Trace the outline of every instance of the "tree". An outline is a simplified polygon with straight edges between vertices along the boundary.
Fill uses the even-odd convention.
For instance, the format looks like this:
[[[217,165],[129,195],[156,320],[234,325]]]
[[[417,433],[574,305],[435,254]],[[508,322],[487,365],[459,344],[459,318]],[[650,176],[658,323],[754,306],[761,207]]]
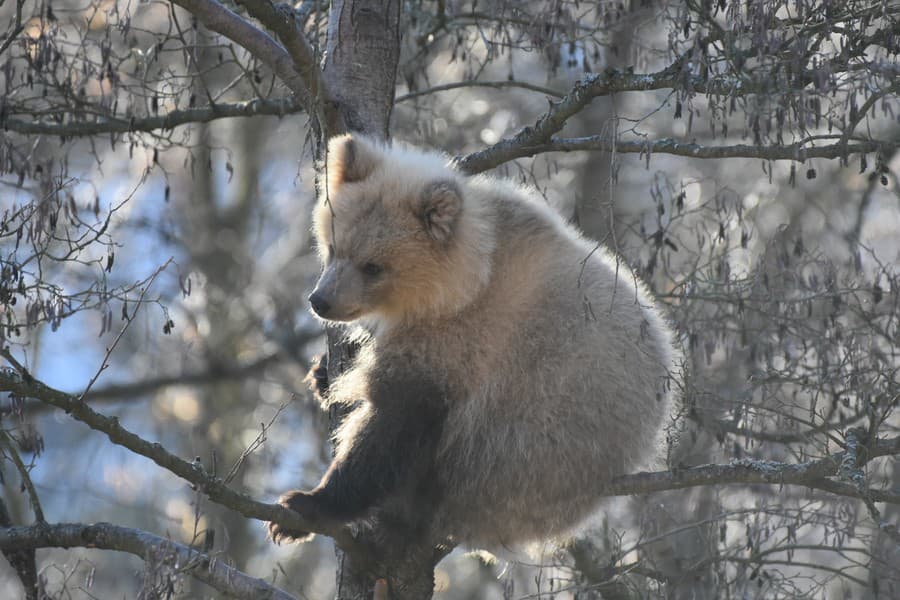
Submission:
[[[878,233],[879,223],[897,217],[897,103],[900,6],[880,0],[632,3],[339,0],[277,4],[268,0],[74,3],[5,0],[0,15],[8,24],[1,40],[0,151],[2,302],[0,389],[9,393],[0,445],[24,493],[7,488],[0,509],[0,545],[29,597],[69,588],[71,573],[38,569],[35,548],[88,547],[129,552],[144,559],[141,581],[129,588],[148,598],[190,588],[185,574],[238,598],[290,594],[242,571],[269,572],[258,560],[263,536],[251,520],[272,521],[325,534],[339,546],[337,598],[431,596],[435,566],[451,549],[437,541],[425,547],[384,546],[378,525],[325,529],[269,502],[287,471],[298,477],[320,446],[308,443],[302,460],[297,446],[328,428],[307,401],[288,404],[321,339],[300,301],[314,271],[305,217],[327,137],[347,131],[407,139],[452,150],[460,169],[473,174],[493,170],[532,184],[623,258],[623,270],[644,278],[669,307],[693,362],[667,470],[623,476],[610,486],[609,497],[640,495],[637,503],[604,506],[626,526],[607,525],[567,547],[535,591],[569,590],[580,597],[801,595],[833,588],[891,598],[900,586],[897,477],[900,334],[894,236]],[[86,482],[72,497],[86,499],[98,483],[117,494],[110,509],[56,504],[66,523],[48,524],[41,499],[67,493],[59,481]],[[89,450],[69,417],[103,434],[101,476],[52,470]],[[320,542],[282,569],[283,587],[302,591],[328,551]],[[147,458],[191,487],[143,494],[136,456]],[[328,370],[334,376],[353,354],[329,331]],[[571,205],[571,181],[592,170],[604,175]],[[161,535],[167,527],[151,513],[161,509],[181,523],[180,535]],[[496,592],[514,598],[520,571],[511,568]],[[134,526],[83,523],[111,512]],[[100,351],[83,338],[100,329]],[[72,457],[60,456],[59,441],[73,445]],[[47,406],[69,415],[57,423]]]

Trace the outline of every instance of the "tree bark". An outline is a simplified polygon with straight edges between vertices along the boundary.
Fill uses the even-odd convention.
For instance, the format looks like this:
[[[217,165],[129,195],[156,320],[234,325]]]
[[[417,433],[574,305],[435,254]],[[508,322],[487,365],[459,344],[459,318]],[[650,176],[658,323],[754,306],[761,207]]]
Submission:
[[[326,59],[322,74],[348,130],[361,132],[384,139],[389,137],[390,116],[393,106],[396,74],[400,51],[400,0],[335,0],[331,5],[326,46]]]
[[[389,139],[390,120],[394,99],[395,81],[400,51],[400,0],[334,0],[330,10],[323,78],[347,130],[360,132],[381,139]],[[371,599],[379,578],[387,581],[391,599],[429,599],[433,593],[433,569],[440,556],[430,547],[385,548],[377,532],[367,530],[360,533],[361,544],[348,552],[337,548],[338,562],[336,599],[341,600]],[[352,360],[351,350],[342,340],[341,329],[330,329],[328,337],[328,376],[333,378],[340,374]],[[332,427],[336,426],[343,414],[332,414]],[[342,132],[330,131],[331,135]]]
[[[896,598],[900,592],[900,545],[884,528],[879,528],[878,532],[872,542],[872,560],[869,575],[869,587],[864,593],[863,597],[867,600],[884,600],[890,598]],[[893,504],[886,504],[881,516],[887,523],[900,523],[900,506]],[[900,460],[894,460],[888,471],[889,475],[887,479],[894,482],[900,482]]]

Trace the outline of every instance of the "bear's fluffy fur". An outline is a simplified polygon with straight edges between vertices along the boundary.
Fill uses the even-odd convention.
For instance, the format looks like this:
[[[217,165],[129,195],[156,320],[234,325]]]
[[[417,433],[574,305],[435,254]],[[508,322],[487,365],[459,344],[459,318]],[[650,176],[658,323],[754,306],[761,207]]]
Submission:
[[[344,522],[374,514],[431,540],[449,536],[459,542],[500,546],[557,536],[571,529],[593,511],[609,478],[647,463],[659,449],[660,432],[670,413],[672,377],[680,363],[670,330],[647,291],[610,252],[581,236],[539,198],[508,182],[484,176],[469,177],[453,169],[444,156],[396,146],[390,147],[360,136],[343,136],[330,141],[325,186],[314,213],[314,229],[324,269],[311,301],[314,310],[327,320],[356,322],[366,333],[353,366],[330,385],[328,401],[354,406],[337,433],[337,454],[318,487],[310,492],[289,492],[280,502],[312,519]],[[274,528],[273,537],[301,537],[305,533]]]

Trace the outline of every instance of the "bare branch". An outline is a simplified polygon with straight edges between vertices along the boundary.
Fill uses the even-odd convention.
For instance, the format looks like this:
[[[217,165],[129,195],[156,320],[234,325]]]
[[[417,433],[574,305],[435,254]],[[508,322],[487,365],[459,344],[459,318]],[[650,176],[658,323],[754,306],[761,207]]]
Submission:
[[[825,479],[839,474],[841,465],[848,453],[840,452],[820,459],[796,464],[750,459],[735,460],[728,464],[713,464],[669,471],[631,474],[614,478],[607,490],[606,495],[615,496],[650,493],[660,491],[702,486],[740,483],[755,484],[798,485],[823,490],[842,495],[857,498],[864,497],[855,486]],[[889,439],[880,439],[867,449],[866,461],[883,456],[895,456],[900,454],[900,436]],[[867,490],[869,497],[874,501],[900,504],[900,491]]]
[[[261,579],[252,577],[227,565],[225,561],[169,540],[141,530],[113,525],[108,523],[90,524],[46,524],[23,527],[0,528],[0,550],[13,550],[58,547],[68,548],[75,547],[96,548],[126,552],[146,560],[148,556],[155,556],[158,561],[167,563],[209,585],[220,592],[239,598],[265,598],[273,600],[293,600],[295,597]]]
[[[228,381],[242,380],[255,374],[259,373],[269,366],[278,363],[281,357],[278,353],[272,353],[242,364],[224,365],[215,365],[207,371],[162,376],[126,384],[111,384],[92,391],[86,396],[89,401],[100,399],[119,399],[131,396],[146,394],[171,385],[192,385]]]
[[[310,114],[314,114],[325,129],[325,136],[341,133],[346,129],[341,114],[329,93],[318,65],[316,54],[302,30],[303,21],[299,19],[290,5],[283,3],[277,5],[270,0],[238,0],[246,8],[249,14],[275,33],[292,59],[295,69],[305,83],[309,99],[305,104]]]
[[[278,505],[262,503],[228,488],[221,479],[208,474],[199,463],[189,463],[166,451],[160,444],[148,442],[120,425],[117,419],[100,414],[73,396],[49,387],[31,377],[26,371],[20,374],[10,370],[0,370],[0,391],[8,391],[18,396],[35,398],[63,409],[74,418],[107,435],[112,442],[153,460],[157,464],[198,487],[213,501],[228,507],[248,517],[279,523],[296,530],[311,531],[328,535],[344,548],[351,547],[357,542],[346,527],[334,527],[326,523],[310,523],[299,515]],[[708,465],[671,471],[632,474],[614,478],[604,495],[613,496],[640,494],[708,485],[737,484],[760,484],[797,485],[829,491],[852,497],[861,497],[859,490],[852,486],[837,486],[825,477],[837,475],[845,453],[841,452],[813,461],[796,464],[745,459],[722,465]],[[866,461],[882,456],[900,454],[900,437],[878,441],[866,452]],[[900,503],[900,492],[869,490],[867,495],[872,501]],[[8,351],[3,351],[4,356],[10,357]]]
[[[892,148],[897,145],[885,142],[869,141],[847,144],[846,140],[825,147],[814,147],[801,144],[774,146],[745,145],[741,144],[719,147],[679,142],[673,139],[624,141],[613,140],[601,135],[573,138],[553,138],[555,134],[562,130],[568,119],[581,111],[596,98],[622,92],[645,91],[665,89],[688,90],[698,93],[736,97],[765,91],[761,86],[744,80],[726,76],[709,78],[682,72],[681,60],[677,60],[667,68],[651,74],[638,74],[612,69],[600,74],[589,74],[575,84],[568,94],[559,101],[551,104],[549,110],[532,126],[525,127],[512,137],[500,141],[486,149],[457,158],[457,164],[464,172],[479,173],[514,159],[552,151],[601,150],[625,153],[650,153],[657,152],[697,158],[727,158],[740,157],[776,160],[803,160],[807,158],[833,158],[846,156],[854,152],[868,152]]]
[[[242,451],[240,456],[235,462],[224,479],[224,484],[229,484],[239,472],[247,458],[254,452],[263,445],[267,438],[267,433],[286,407],[286,402],[280,405],[271,418],[268,423],[261,423],[261,428],[260,432],[248,446]]]
[[[38,600],[38,578],[34,549],[5,549],[0,551],[16,572],[22,584],[25,593],[24,600]],[[13,524],[11,516],[2,497],[0,497],[0,526],[10,528]]]
[[[14,40],[24,29],[22,9],[26,0],[16,0],[16,7],[14,23],[0,44],[0,55],[7,50]]]
[[[157,269],[141,289],[134,310],[130,316],[123,310],[123,315],[125,322],[116,336],[113,341],[106,350],[100,366],[91,378],[85,388],[78,397],[78,402],[82,403],[85,397],[102,374],[109,366],[109,360],[114,350],[129,328],[133,320],[137,313],[143,305],[146,294],[155,281],[158,275],[164,271],[174,259],[170,257],[164,264]]]
[[[510,80],[501,80],[499,81],[463,81],[434,86],[426,89],[410,92],[395,98],[393,102],[397,103],[440,92],[448,91],[467,88],[490,88],[494,89],[517,88],[542,93],[555,98],[562,98],[564,94],[547,87],[520,81]]]
[[[4,449],[8,456],[15,466],[22,480],[22,486],[27,492],[34,516],[37,523],[44,523],[45,519],[40,500],[30,476],[28,467],[23,462],[14,444],[14,441],[8,432],[4,430],[0,430],[0,446]]]
[[[472,173],[481,172],[518,157],[522,149],[545,144],[550,141],[552,136],[562,130],[567,120],[582,110],[596,98],[618,92],[633,91],[641,91],[673,87],[676,83],[677,68],[670,67],[655,74],[643,75],[636,75],[612,69],[600,74],[589,74],[575,84],[568,94],[558,102],[551,103],[548,111],[538,119],[535,125],[523,128],[515,136],[501,141],[484,150],[458,159],[457,164],[462,170]]]
[[[182,125],[193,123],[203,123],[226,118],[255,116],[260,115],[283,116],[300,112],[304,109],[299,101],[289,98],[281,98],[273,100],[258,98],[253,100],[231,103],[216,104],[180,110],[173,110],[163,115],[128,119],[104,116],[92,121],[69,121],[64,123],[8,118],[0,123],[6,130],[23,134],[43,134],[69,137],[86,136],[109,133],[146,132],[170,130]]]
[[[311,91],[307,80],[295,67],[295,62],[289,52],[270,36],[215,0],[170,0],[195,15],[207,28],[224,36],[247,49],[252,55],[265,64],[300,98],[303,106],[312,107],[315,96]]]
[[[543,142],[532,142],[520,133],[516,136],[503,140],[481,151],[457,158],[457,165],[466,172],[477,173],[490,169],[517,158],[528,157],[547,152],[566,152],[590,150],[642,155],[665,154],[700,159],[751,158],[766,160],[790,160],[803,161],[814,158],[830,159],[847,157],[853,154],[879,152],[887,153],[900,146],[900,142],[874,141],[863,141],[852,143],[835,143],[819,146],[801,143],[785,145],[766,145],[739,144],[720,146],[708,146],[694,142],[681,142],[670,138],[642,141],[631,141],[613,140],[606,136],[600,135],[575,138],[550,138]]]
[[[31,397],[65,410],[73,418],[106,435],[113,442],[151,460],[161,467],[189,482],[206,494],[210,500],[232,509],[246,517],[277,522],[288,528],[326,534],[345,546],[352,547],[354,539],[344,527],[336,529],[309,523],[298,514],[275,504],[265,504],[228,488],[221,478],[208,474],[200,462],[188,462],[170,453],[160,443],[151,443],[123,427],[115,417],[109,417],[97,412],[74,396],[52,388],[36,380],[25,369],[19,373],[5,369],[0,371],[0,391],[6,391],[20,397]],[[14,364],[16,364],[7,349],[0,353]]]

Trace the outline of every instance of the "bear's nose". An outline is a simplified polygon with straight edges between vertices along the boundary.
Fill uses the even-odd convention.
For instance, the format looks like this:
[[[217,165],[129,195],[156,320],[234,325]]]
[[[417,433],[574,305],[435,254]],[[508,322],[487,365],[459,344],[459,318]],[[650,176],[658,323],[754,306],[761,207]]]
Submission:
[[[320,316],[325,317],[331,307],[330,303],[318,292],[313,292],[308,299],[314,312]]]

